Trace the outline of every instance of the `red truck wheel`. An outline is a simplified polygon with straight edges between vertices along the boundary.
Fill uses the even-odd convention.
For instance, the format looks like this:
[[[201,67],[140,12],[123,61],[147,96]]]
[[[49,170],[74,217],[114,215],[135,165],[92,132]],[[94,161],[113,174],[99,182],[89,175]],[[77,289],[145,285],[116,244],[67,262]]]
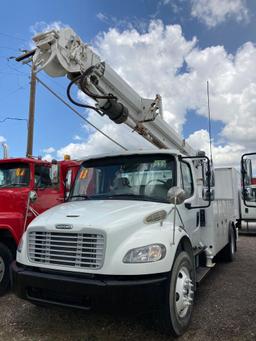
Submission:
[[[0,243],[0,296],[3,296],[10,288],[10,279],[9,268],[11,263],[13,259],[13,256],[10,250],[2,243]]]

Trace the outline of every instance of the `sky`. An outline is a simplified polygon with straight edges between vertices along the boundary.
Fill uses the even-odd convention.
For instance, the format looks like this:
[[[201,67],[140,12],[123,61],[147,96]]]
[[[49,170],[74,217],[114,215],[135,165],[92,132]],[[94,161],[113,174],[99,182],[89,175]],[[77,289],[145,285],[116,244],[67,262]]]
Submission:
[[[14,57],[20,55],[24,49],[31,49],[33,36],[39,32],[66,27],[70,27],[128,82],[142,97],[154,98],[158,92],[163,98],[164,119],[195,148],[209,152],[208,120],[206,82],[210,84],[210,99],[213,152],[215,166],[237,166],[243,153],[256,150],[255,132],[256,122],[256,0],[133,0],[129,1],[113,0],[77,0],[69,1],[65,0],[45,1],[41,3],[29,0],[21,2],[16,0],[10,2],[3,0],[1,4],[0,23],[0,142],[8,143],[11,157],[24,156],[26,152],[30,73],[29,67],[15,61]],[[80,158],[93,154],[115,151],[120,148],[94,130],[40,85],[38,83],[36,91],[36,104],[33,154],[47,159],[60,158],[67,153],[73,158]],[[76,107],[78,111],[98,127],[129,149],[148,147],[143,140],[124,125],[118,126],[112,123],[109,119]],[[37,76],[65,99],[68,80],[64,78],[51,78],[42,71]],[[77,90],[73,92],[78,99],[85,100]]]

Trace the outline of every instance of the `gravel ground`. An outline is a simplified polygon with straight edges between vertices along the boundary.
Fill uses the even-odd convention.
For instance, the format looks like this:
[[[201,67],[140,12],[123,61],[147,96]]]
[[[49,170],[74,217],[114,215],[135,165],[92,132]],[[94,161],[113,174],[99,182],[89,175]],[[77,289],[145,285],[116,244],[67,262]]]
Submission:
[[[217,264],[215,268],[201,284],[197,293],[192,322],[188,331],[179,340],[183,341],[218,340],[256,340],[256,237],[240,237],[235,262],[228,264]],[[40,308],[21,300],[10,294],[0,299],[0,340],[8,341],[13,340],[32,340],[36,341],[53,340],[59,341],[70,340],[93,341],[137,340],[158,341],[172,340],[164,335],[152,316],[140,314],[134,315],[129,314],[123,315],[118,314],[89,313],[59,308]]]

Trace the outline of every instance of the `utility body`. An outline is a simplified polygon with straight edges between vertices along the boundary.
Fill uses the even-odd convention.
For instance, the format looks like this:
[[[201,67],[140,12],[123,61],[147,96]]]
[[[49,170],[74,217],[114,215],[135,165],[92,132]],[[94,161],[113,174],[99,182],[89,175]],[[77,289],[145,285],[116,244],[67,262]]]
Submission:
[[[51,163],[46,161],[33,158],[5,158],[0,160],[0,295],[4,294],[10,287],[9,265],[15,257],[17,246],[28,224],[39,214],[43,212],[47,209],[64,201],[68,184],[75,177],[78,166],[78,162],[72,161],[62,161]]]
[[[36,49],[28,55],[34,54],[33,62],[37,72],[44,70],[51,76],[68,76],[71,80],[67,93],[72,102],[76,103],[70,95],[70,87],[75,84],[96,102],[95,107],[86,105],[101,115],[106,115],[116,124],[126,124],[154,145],[154,150],[131,151],[87,158],[82,162],[68,201],[45,212],[32,221],[22,238],[17,253],[17,258],[12,267],[14,290],[18,296],[37,304],[63,305],[90,310],[106,299],[113,300],[119,298],[119,306],[128,291],[133,293],[130,297],[140,300],[140,293],[148,294],[147,302],[157,299],[162,321],[167,331],[177,336],[183,334],[190,322],[196,285],[215,264],[217,257],[230,262],[233,258],[236,247],[236,218],[237,196],[226,197],[223,189],[222,172],[214,170],[209,160],[203,153],[195,151],[163,120],[161,98],[158,94],[154,99],[143,99],[109,66],[105,63],[70,29],[42,33],[35,37]],[[233,194],[233,181],[223,184]]]

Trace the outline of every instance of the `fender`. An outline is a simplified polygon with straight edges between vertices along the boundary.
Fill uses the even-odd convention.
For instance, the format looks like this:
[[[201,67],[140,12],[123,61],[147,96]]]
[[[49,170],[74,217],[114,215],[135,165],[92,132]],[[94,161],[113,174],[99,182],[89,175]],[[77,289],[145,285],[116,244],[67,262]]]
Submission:
[[[18,233],[18,231],[21,231],[21,229],[17,229],[9,224],[0,224],[0,239],[1,241],[1,237],[2,233],[7,233],[14,241],[17,246],[18,244],[20,239],[22,235],[22,233]]]

